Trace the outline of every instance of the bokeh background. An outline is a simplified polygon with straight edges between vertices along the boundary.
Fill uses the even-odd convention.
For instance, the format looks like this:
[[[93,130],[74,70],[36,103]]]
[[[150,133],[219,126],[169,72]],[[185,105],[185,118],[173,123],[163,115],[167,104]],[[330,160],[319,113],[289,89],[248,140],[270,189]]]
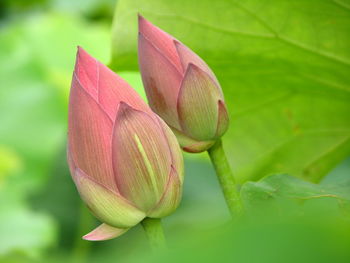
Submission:
[[[250,262],[349,262],[350,240],[350,80],[350,2],[345,0],[275,1],[247,1],[241,4],[230,0],[209,1],[123,0],[0,0],[0,262]],[[186,177],[183,201],[176,213],[164,219],[163,223],[172,251],[152,255],[142,228],[138,225],[116,240],[94,243],[81,240],[81,236],[99,224],[81,202],[70,177],[66,162],[67,103],[77,44],[81,46],[92,55],[110,66],[124,78],[145,98],[137,66],[136,39],[137,35],[136,26],[138,12],[182,41],[203,57],[213,69],[222,84],[231,116],[231,128],[223,140],[233,169],[238,178],[247,208],[247,217],[229,224],[230,218],[213,171],[206,154],[185,155]],[[267,177],[274,174],[290,174]],[[316,185],[305,181],[320,183]]]

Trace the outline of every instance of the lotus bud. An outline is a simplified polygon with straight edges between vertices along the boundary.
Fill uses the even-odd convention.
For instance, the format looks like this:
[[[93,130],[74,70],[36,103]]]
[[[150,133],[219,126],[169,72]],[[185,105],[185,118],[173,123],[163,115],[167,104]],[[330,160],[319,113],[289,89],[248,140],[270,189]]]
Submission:
[[[177,137],[181,146],[185,151],[192,152],[199,152],[204,151],[211,147],[215,142],[219,138],[226,132],[229,123],[229,119],[222,91],[219,83],[214,74],[203,60],[187,47],[173,37],[152,24],[139,15],[139,35],[138,44],[139,62],[142,78],[149,103],[152,109],[167,122]]]
[[[177,207],[181,198],[183,175],[183,161],[180,148],[175,136],[167,125],[160,119],[125,81],[82,49],[78,48],[75,70],[74,70],[69,103],[68,144],[67,156],[71,174],[81,197],[95,216],[101,221],[101,225],[83,238],[89,240],[104,240],[113,238],[125,233],[128,229],[137,224],[146,217],[159,218],[166,216],[173,212]]]

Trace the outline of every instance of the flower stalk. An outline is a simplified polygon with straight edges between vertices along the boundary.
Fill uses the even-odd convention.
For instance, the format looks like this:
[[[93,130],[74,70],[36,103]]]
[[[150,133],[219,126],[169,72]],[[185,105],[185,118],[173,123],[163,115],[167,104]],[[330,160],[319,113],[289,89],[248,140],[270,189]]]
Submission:
[[[150,218],[148,217],[141,221],[141,225],[142,225],[148,239],[151,247],[153,251],[157,251],[166,248],[166,243],[164,235],[163,228],[161,223],[161,219],[157,218]]]
[[[232,216],[234,218],[238,217],[242,213],[243,207],[236,181],[234,177],[230,166],[227,159],[223,148],[221,139],[219,139],[208,151],[211,161],[215,169],[222,191],[226,202]]]

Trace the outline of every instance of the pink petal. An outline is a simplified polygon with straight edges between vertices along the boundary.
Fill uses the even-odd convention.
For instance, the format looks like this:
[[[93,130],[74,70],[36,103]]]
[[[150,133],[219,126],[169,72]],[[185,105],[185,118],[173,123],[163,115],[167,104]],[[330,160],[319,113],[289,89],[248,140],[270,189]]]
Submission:
[[[172,63],[146,38],[141,34],[139,34],[139,63],[143,82],[149,103],[152,109],[170,125],[179,129],[179,126],[176,108],[177,99],[181,83],[182,76]]]
[[[103,64],[99,63],[99,97],[99,102],[114,122],[118,106],[121,101],[127,102],[130,105],[136,109],[151,113],[151,110],[148,106],[133,88],[129,84]]]
[[[113,173],[111,153],[112,122],[96,102],[80,85],[74,76],[70,95],[69,109],[68,138],[70,157],[74,161],[75,165],[81,169],[87,174],[99,183],[104,185],[113,190],[117,190]]]
[[[179,131],[172,129],[179,142],[182,149],[187,152],[193,153],[197,153],[205,151],[209,149],[215,142],[215,140],[203,141],[197,141],[192,138],[189,137]]]
[[[137,93],[121,78],[107,67],[88,54],[88,53],[79,46],[77,56],[77,60],[75,68],[75,75],[81,85],[95,100],[104,110],[114,122],[115,119],[117,107],[120,101],[125,101],[137,109],[145,111],[150,111],[150,109]]]
[[[171,158],[167,142],[159,125],[156,120],[149,115],[143,112],[135,110],[125,103],[121,103],[117,115],[115,123],[113,139],[113,166],[119,191],[125,197],[133,202],[143,211],[147,211],[158,202],[164,190],[170,169],[171,162]]]
[[[168,143],[172,161],[172,165],[177,172],[181,182],[183,182],[184,172],[184,168],[183,157],[179,143],[176,137],[173,132],[169,127],[162,119],[157,116],[157,117],[159,124]]]
[[[172,166],[166,188],[163,194],[163,195],[157,205],[151,210],[147,213],[147,216],[154,218],[161,218],[166,216],[172,213],[178,206],[181,200],[182,192],[182,184],[177,172],[173,166]]]
[[[221,88],[219,83],[215,75],[206,63],[195,53],[186,46],[181,43],[182,42],[176,41],[175,40],[175,44],[182,66],[184,72],[186,71],[189,64],[191,63],[195,65],[208,74],[216,84],[222,94]]]
[[[75,74],[79,81],[81,85],[85,90],[88,94],[90,94],[97,102],[98,94],[98,64],[97,60],[89,55],[85,50],[80,47],[78,47],[78,53],[77,51],[75,70]]]
[[[145,217],[145,214],[139,210],[132,204],[117,193],[109,190],[105,187],[86,175],[83,171],[77,168],[73,176],[73,178],[81,197],[96,217],[101,221],[111,226],[119,228],[128,228],[137,224]]]
[[[180,72],[182,72],[181,63],[178,56],[177,51],[174,45],[174,38],[170,35],[159,28],[155,26],[139,14],[139,32],[155,46],[167,59],[173,63],[176,69]]]
[[[217,126],[216,137],[220,137],[227,131],[229,124],[229,117],[225,104],[222,100],[219,100],[218,103],[218,122]]]
[[[103,223],[99,226],[87,234],[83,236],[84,241],[85,240],[94,241],[100,241],[109,240],[117,237],[123,234],[129,230],[129,228],[116,228]]]
[[[208,74],[195,65],[193,64],[189,64],[179,92],[178,103],[178,114],[182,130],[186,135],[199,141],[206,140],[211,140],[215,136],[218,118],[218,108],[217,103],[221,96],[215,83]]]
[[[201,141],[196,143],[184,146],[183,149],[185,152],[194,153],[199,153],[205,151],[206,151],[214,145],[215,141]]]

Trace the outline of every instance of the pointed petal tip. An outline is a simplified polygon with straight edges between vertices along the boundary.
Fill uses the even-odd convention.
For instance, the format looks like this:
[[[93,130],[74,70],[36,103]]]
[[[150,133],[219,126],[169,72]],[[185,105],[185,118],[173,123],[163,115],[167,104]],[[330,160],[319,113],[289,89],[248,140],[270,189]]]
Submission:
[[[97,100],[98,78],[98,71],[97,69],[99,62],[93,57],[80,46],[77,47],[76,59],[73,78],[77,79],[83,89],[89,93],[93,98]]]
[[[179,54],[181,50],[179,50],[183,47],[186,47],[187,48],[185,45],[178,40],[177,39],[173,39],[173,42],[176,49]]]
[[[143,34],[144,30],[144,27],[154,27],[154,25],[145,18],[139,13],[138,14],[138,27],[139,33]]]
[[[139,24],[145,21],[148,21],[141,15],[142,14],[138,12],[137,14],[138,16],[138,20]]]
[[[85,60],[89,58],[90,60],[92,57],[93,56],[89,55],[87,51],[80,46],[78,44],[77,49],[77,64],[79,60],[79,63],[81,59],[83,63],[84,61]]]
[[[124,101],[121,101],[118,106],[117,112],[117,116],[120,115],[126,114],[127,113],[131,111],[135,111],[137,109],[135,109],[130,105]]]
[[[102,241],[102,239],[98,238],[90,233],[87,234],[82,237],[83,240],[90,241]]]
[[[146,115],[151,118],[153,118],[152,116],[153,112],[150,110],[151,111],[146,111],[142,109],[136,108],[131,105],[128,103],[124,101],[120,101],[117,107],[117,117],[119,113],[120,114],[124,114],[132,112],[140,112]]]
[[[92,241],[100,241],[109,240],[117,237],[123,234],[128,231],[129,228],[121,229],[123,228],[116,228],[103,223],[104,224],[102,224],[90,232],[82,237],[83,240]]]
[[[132,108],[128,103],[124,101],[120,101],[119,106],[119,107],[123,109],[126,108]]]
[[[191,62],[189,62],[186,70],[185,74],[189,74],[192,71],[203,73],[205,72],[197,65]]]
[[[180,45],[181,45],[183,44],[176,39],[173,39],[173,42],[176,47]]]
[[[191,62],[186,65],[188,66],[184,68],[185,72],[184,73],[184,79],[189,76],[194,75],[192,74],[203,76],[205,74],[206,74],[199,66]]]
[[[77,67],[81,67],[85,72],[86,70],[88,74],[87,75],[89,78],[94,77],[96,77],[96,63],[98,62],[96,58],[95,58],[86,51],[85,49],[78,45],[77,48],[76,60],[75,71],[78,76],[82,73]]]

